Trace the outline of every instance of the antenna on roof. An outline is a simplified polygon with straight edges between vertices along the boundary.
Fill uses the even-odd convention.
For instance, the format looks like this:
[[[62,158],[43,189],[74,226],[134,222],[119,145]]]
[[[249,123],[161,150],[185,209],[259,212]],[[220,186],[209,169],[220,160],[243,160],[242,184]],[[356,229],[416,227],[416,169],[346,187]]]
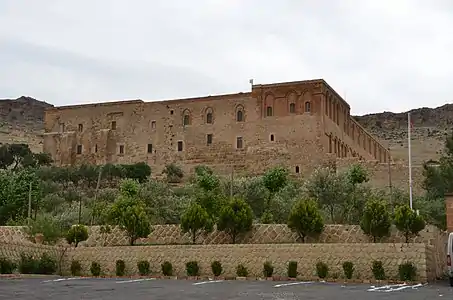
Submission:
[[[254,81],[254,79],[250,79],[249,82],[251,85],[251,87],[253,87]]]

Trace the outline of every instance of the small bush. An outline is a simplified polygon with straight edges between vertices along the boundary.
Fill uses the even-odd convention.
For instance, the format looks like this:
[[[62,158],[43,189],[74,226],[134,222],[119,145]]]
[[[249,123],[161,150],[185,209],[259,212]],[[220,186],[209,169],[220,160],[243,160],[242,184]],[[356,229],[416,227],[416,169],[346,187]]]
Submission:
[[[415,266],[410,262],[405,262],[407,263],[400,264],[398,268],[400,280],[403,281],[414,281],[416,277],[417,270]]]
[[[96,277],[100,276],[101,272],[101,268],[100,264],[96,262],[92,262],[90,269],[91,274]]]
[[[15,263],[12,261],[6,258],[0,258],[0,274],[12,274],[16,268],[17,267]]]
[[[346,279],[352,279],[352,276],[354,272],[354,264],[352,262],[348,261],[347,261],[342,264],[344,275]]]
[[[322,262],[318,262],[316,265],[316,272],[319,278],[324,279],[327,277],[329,269],[327,265],[326,264]]]
[[[297,269],[297,262],[295,261],[290,261],[288,265],[288,269],[287,274],[289,278],[296,278],[298,274]]]
[[[247,277],[248,275],[248,271],[246,267],[244,265],[240,264],[239,264],[236,269],[236,273],[238,277]]]
[[[137,266],[139,273],[140,276],[148,276],[150,273],[150,263],[147,261],[139,261],[137,264]]]
[[[70,268],[72,277],[73,276],[80,276],[81,274],[81,270],[82,268],[80,262],[76,260],[72,260]]]
[[[173,269],[172,264],[168,261],[166,261],[161,265],[162,273],[165,276],[173,276]]]
[[[23,274],[32,274],[36,272],[38,268],[39,261],[33,258],[32,256],[22,253],[21,256],[18,267],[20,273]]]
[[[385,280],[386,278],[385,271],[383,267],[383,265],[381,261],[373,261],[372,266],[372,271],[373,275],[376,280]]]
[[[66,235],[66,240],[70,245],[73,244],[77,247],[79,243],[87,240],[88,238],[88,230],[86,226],[82,225],[73,225],[68,231]]]
[[[223,271],[222,265],[220,261],[213,261],[211,264],[211,268],[213,275],[217,277],[221,275]]]
[[[198,276],[199,276],[200,270],[199,266],[197,261],[190,261],[186,263],[186,270],[187,276],[193,277]]]
[[[57,263],[55,259],[51,257],[46,253],[44,253],[38,261],[36,273],[39,274],[49,275],[54,274],[57,270]]]
[[[116,263],[116,268],[115,272],[116,276],[124,276],[125,274],[125,267],[126,269],[125,262],[122,260],[117,260]]]
[[[274,268],[271,263],[272,262],[265,262],[263,266],[263,271],[264,277],[271,277],[273,276]]]

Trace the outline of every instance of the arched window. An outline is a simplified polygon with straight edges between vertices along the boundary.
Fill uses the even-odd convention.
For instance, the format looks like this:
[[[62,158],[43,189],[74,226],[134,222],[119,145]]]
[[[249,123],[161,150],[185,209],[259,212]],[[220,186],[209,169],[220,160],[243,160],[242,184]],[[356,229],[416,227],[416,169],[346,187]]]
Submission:
[[[208,112],[206,116],[206,123],[211,124],[213,123],[213,119],[212,112]]]
[[[273,114],[272,107],[270,106],[268,106],[266,110],[266,116],[272,116]]]
[[[290,113],[295,113],[296,111],[296,107],[295,103],[290,103],[289,108]]]
[[[236,121],[239,122],[243,122],[244,120],[243,112],[242,110],[238,110],[236,114]]]
[[[308,100],[306,103],[305,101],[305,112],[311,112],[311,104]]]
[[[186,126],[191,124],[191,120],[190,113],[188,110],[185,110],[183,114],[183,126]]]

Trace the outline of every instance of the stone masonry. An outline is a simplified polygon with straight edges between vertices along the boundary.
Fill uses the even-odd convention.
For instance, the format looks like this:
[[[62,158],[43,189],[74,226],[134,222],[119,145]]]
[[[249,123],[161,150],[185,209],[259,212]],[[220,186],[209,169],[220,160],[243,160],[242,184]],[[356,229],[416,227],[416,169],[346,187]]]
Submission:
[[[354,263],[355,269],[355,278],[368,280],[373,279],[370,266],[374,260],[381,260],[387,275],[390,279],[398,279],[398,265],[405,262],[412,262],[417,268],[418,280],[422,282],[434,279],[432,269],[427,263],[427,253],[425,244],[374,244],[370,243],[360,244],[259,244],[195,245],[124,246],[118,247],[91,247],[69,248],[36,245],[32,246],[21,244],[1,243],[0,248],[0,257],[18,260],[20,253],[34,254],[38,258],[44,251],[60,259],[63,273],[68,274],[71,262],[75,259],[81,263],[83,274],[89,275],[89,269],[92,262],[97,262],[101,265],[102,273],[106,275],[114,275],[116,260],[125,260],[128,275],[137,274],[137,262],[144,260],[149,260],[153,274],[162,275],[160,266],[165,261],[171,262],[176,276],[185,276],[185,262],[196,260],[201,268],[201,275],[212,276],[210,266],[213,261],[218,260],[222,263],[224,271],[223,276],[236,277],[236,267],[241,263],[249,270],[249,276],[262,277],[263,263],[267,261],[273,263],[275,276],[286,276],[287,265],[289,261],[296,261],[298,265],[298,271],[302,279],[315,279],[315,266],[320,260],[329,266],[330,278],[341,278],[343,273],[341,268],[343,262],[350,261]]]
[[[202,164],[211,166],[220,174],[230,173],[232,168],[238,173],[260,174],[269,168],[278,165],[285,165],[295,174],[304,174],[334,158],[356,157],[366,161],[386,162],[391,159],[387,149],[350,116],[350,106],[323,80],[309,80],[305,81],[260,85],[253,85],[252,92],[178,100],[146,102],[139,100],[59,107],[53,107],[46,110],[45,122],[44,151],[50,153],[57,165],[120,163],[147,162],[153,169],[153,174],[160,174],[166,164],[174,162],[182,166],[186,173],[190,173],[195,166]]]

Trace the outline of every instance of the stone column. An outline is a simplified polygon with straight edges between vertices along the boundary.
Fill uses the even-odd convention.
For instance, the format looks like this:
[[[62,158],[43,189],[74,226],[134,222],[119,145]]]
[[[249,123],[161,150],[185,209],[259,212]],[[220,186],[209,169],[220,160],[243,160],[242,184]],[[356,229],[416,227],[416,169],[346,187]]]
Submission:
[[[446,216],[446,223],[447,231],[449,232],[453,232],[453,193],[449,193],[445,194]]]

